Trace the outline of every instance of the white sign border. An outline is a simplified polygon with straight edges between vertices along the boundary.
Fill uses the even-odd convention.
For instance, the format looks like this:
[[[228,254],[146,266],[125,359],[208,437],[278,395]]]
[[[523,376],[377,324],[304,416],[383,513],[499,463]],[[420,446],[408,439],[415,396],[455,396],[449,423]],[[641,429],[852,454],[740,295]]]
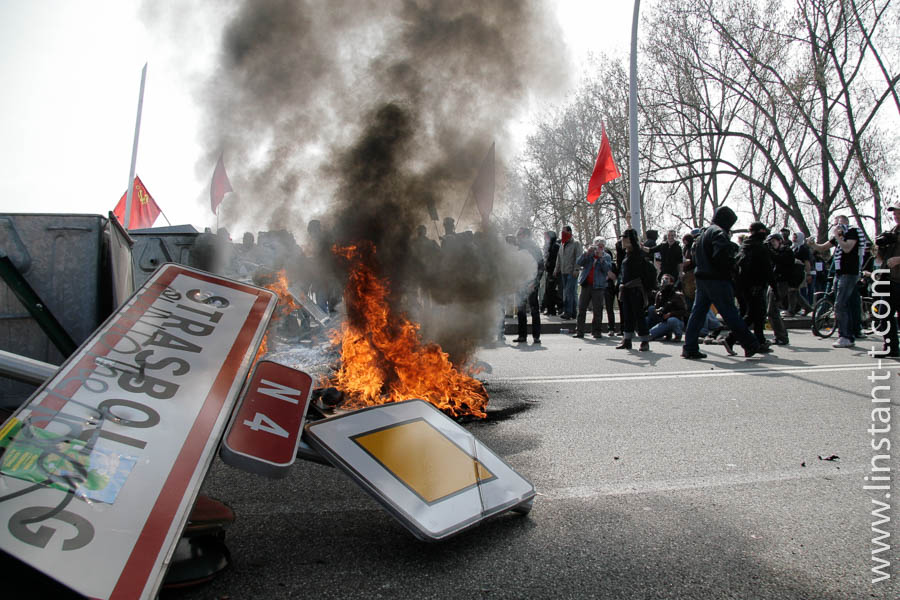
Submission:
[[[165,263],[158,268],[145,283],[99,326],[74,354],[61,364],[56,375],[42,384],[10,418],[17,418],[23,410],[31,408],[32,401],[42,395],[48,387],[65,378],[70,367],[82,359],[100,337],[112,328],[132,306],[133,299],[167,277],[170,282],[180,275],[188,276],[199,275],[196,280],[212,279],[215,285],[232,288],[238,291],[251,289],[257,291],[257,302],[268,295],[268,301],[259,316],[259,322],[235,371],[235,376],[223,398],[214,423],[194,466],[176,510],[145,581],[141,584],[130,584],[130,589],[141,588],[141,598],[153,598],[160,586],[174,553],[177,541],[189,517],[190,509],[196,500],[203,480],[214,458],[224,429],[258,348],[266,332],[277,302],[277,295],[270,290],[176,263]],[[27,564],[55,579],[52,573],[26,560]],[[132,550],[131,559],[135,557],[140,541],[139,537]],[[246,326],[246,321],[235,337],[240,336]],[[120,574],[116,588],[123,584]],[[216,375],[216,379],[222,374],[221,369]],[[129,567],[127,562],[123,572]]]
[[[417,538],[427,541],[439,541],[475,526],[488,518],[531,502],[536,493],[533,485],[470,433],[425,400],[415,399],[402,402],[369,407],[306,425],[306,440],[332,463],[345,471],[413,533]],[[469,456],[477,460],[495,476],[491,479],[428,504],[363,449],[352,437],[414,420],[425,420]],[[481,508],[477,512],[471,508],[476,504]]]

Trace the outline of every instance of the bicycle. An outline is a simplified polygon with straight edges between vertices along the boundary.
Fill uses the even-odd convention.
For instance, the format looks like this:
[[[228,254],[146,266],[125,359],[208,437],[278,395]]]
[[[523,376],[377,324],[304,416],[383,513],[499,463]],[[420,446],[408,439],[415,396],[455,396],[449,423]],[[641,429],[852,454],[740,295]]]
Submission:
[[[834,305],[836,293],[833,278],[829,278],[825,292],[815,292],[812,316],[811,330],[817,337],[828,338],[837,330],[837,320]],[[865,294],[861,288],[861,309],[860,322],[862,332],[867,335],[872,333],[872,322],[873,318],[872,309],[874,299],[868,295],[869,285],[865,283]]]

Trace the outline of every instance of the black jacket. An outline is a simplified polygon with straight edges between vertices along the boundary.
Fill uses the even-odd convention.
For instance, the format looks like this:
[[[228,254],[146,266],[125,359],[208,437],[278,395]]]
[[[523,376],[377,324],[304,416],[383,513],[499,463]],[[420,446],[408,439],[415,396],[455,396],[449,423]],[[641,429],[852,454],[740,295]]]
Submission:
[[[787,282],[790,277],[794,264],[794,256],[793,252],[789,246],[783,246],[777,250],[771,250],[772,259],[774,270],[774,278],[776,282]]]
[[[700,280],[731,280],[734,268],[738,246],[729,240],[730,230],[737,220],[736,214],[729,207],[720,207],[716,212],[712,220],[712,224],[702,233],[696,244],[696,262],[695,277]]]
[[[548,232],[549,238],[549,242],[544,251],[544,261],[547,273],[552,278],[558,255],[560,249],[560,245],[555,232]]]
[[[737,261],[738,269],[736,280],[739,285],[743,287],[765,286],[771,283],[773,279],[773,265],[770,250],[765,243],[766,233],[760,232],[746,237],[741,247]]]
[[[687,321],[689,313],[688,313],[685,299],[682,293],[674,290],[674,285],[669,288],[659,290],[655,297],[655,307],[660,315],[671,313],[671,315],[685,322]]]

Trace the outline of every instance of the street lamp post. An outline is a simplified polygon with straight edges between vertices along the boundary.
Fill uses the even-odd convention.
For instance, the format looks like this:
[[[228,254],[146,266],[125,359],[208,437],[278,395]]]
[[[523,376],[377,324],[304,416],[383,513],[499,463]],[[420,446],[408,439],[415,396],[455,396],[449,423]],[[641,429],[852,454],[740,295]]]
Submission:
[[[639,234],[643,233],[641,213],[642,211],[640,195],[637,120],[637,38],[640,0],[635,0],[634,5],[631,45],[630,68],[629,103],[629,208],[632,226]]]

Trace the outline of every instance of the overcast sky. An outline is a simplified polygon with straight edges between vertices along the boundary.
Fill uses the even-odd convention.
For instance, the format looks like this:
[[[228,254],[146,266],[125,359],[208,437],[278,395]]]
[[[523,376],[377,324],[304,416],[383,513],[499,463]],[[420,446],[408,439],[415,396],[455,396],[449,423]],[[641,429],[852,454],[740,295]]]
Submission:
[[[172,224],[190,223],[201,230],[216,223],[209,206],[209,183],[214,165],[202,163],[207,150],[199,147],[198,112],[188,91],[185,72],[201,78],[220,34],[216,30],[193,31],[177,42],[161,43],[162,37],[142,24],[138,2],[106,0],[76,2],[69,0],[5,0],[0,3],[0,79],[4,84],[0,100],[0,212],[19,212],[108,214],[126,188],[130,163],[141,71],[145,62],[149,63],[137,160],[137,172]],[[627,54],[633,7],[632,3],[591,0],[559,0],[556,4],[560,24],[576,62],[589,51]],[[161,216],[155,225],[167,224]]]

